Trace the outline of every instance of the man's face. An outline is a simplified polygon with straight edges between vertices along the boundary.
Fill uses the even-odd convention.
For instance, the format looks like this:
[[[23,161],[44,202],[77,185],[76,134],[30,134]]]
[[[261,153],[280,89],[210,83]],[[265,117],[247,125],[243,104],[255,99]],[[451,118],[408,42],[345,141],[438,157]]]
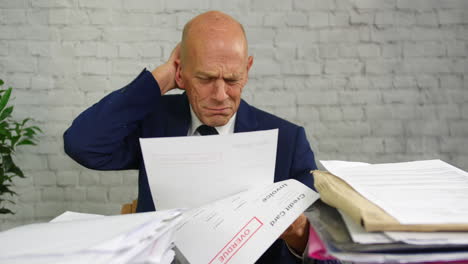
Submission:
[[[188,98],[193,110],[202,123],[211,126],[224,126],[237,111],[240,104],[241,96],[242,91],[248,79],[248,72],[252,64],[252,57],[247,57],[244,42],[240,41],[235,41],[229,42],[222,40],[210,40],[191,41],[190,46],[187,45],[187,58],[179,65],[180,75],[179,87],[186,90]]]

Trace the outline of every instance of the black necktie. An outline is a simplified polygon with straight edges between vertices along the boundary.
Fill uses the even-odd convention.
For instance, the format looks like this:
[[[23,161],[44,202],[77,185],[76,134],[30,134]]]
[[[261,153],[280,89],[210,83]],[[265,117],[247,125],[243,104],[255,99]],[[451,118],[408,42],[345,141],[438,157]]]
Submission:
[[[200,135],[204,136],[209,135],[215,135],[219,134],[217,130],[213,127],[205,125],[202,125],[198,127],[197,130],[198,131]]]

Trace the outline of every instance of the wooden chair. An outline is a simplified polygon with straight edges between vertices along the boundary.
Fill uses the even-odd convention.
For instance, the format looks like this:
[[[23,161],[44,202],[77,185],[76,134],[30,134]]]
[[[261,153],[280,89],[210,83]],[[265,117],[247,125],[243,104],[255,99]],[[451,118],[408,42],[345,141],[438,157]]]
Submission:
[[[132,203],[123,204],[121,210],[121,214],[129,214],[136,213],[137,205],[137,200],[133,200]]]

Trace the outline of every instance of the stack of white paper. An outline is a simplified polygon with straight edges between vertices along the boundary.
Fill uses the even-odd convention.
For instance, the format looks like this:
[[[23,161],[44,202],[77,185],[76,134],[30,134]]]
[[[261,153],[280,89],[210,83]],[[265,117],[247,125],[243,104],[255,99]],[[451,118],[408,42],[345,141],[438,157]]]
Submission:
[[[353,222],[353,220],[343,212],[340,209],[339,211],[354,242],[362,244],[386,243],[403,242],[408,244],[425,245],[430,245],[439,244],[443,245],[450,244],[468,244],[468,232],[394,232],[396,231],[388,232],[368,232],[361,226]]]
[[[430,160],[398,163],[374,164],[359,162],[335,161],[320,161],[328,171],[344,180],[365,197],[378,205],[402,223],[415,224],[421,224],[458,223],[465,222],[468,217],[467,205],[468,201],[468,173],[439,160]],[[346,215],[340,211],[354,242],[365,244],[374,243],[382,243],[403,242],[409,244],[429,245],[434,244],[468,244],[468,232],[367,232],[355,223]]]
[[[300,182],[292,179],[245,191],[192,210],[173,210],[113,216],[101,216],[68,212],[48,223],[23,226],[0,233],[0,263],[45,263],[110,263],[114,264],[125,263],[171,263],[175,255],[172,249],[174,243],[180,251],[179,260],[185,258],[193,264],[204,263],[254,263],[265,251],[303,211],[319,198],[318,194]]]
[[[400,224],[466,224],[468,217],[468,173],[440,160],[424,160],[420,161],[381,164],[373,164],[339,161],[320,161],[327,170],[347,183],[364,197],[381,208],[396,219]]]
[[[178,207],[191,208],[191,210],[176,209],[165,211],[105,217],[87,214],[67,213],[49,223],[24,226],[0,233],[0,263],[170,263],[174,257],[172,246],[174,242],[180,252],[177,260],[186,259],[192,264],[205,263],[254,263],[268,248],[299,216],[308,207],[319,198],[319,194],[294,179],[273,183],[277,136],[278,130],[238,133],[227,136],[146,139],[141,141],[151,192],[158,195],[153,198],[157,209],[169,209]]]
[[[97,215],[76,214],[68,212],[49,223],[35,224],[19,227],[0,233],[0,263],[171,263],[174,256],[172,249],[173,233],[174,227],[179,220],[180,210],[175,210],[167,211],[125,215],[109,216],[104,217]]]

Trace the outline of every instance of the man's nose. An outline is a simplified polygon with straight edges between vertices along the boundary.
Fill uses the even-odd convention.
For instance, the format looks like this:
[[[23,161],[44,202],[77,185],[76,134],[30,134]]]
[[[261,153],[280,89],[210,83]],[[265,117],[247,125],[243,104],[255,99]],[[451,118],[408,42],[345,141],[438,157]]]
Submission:
[[[228,96],[226,92],[226,85],[224,80],[222,79],[217,79],[214,83],[214,96],[216,100],[220,101],[224,101]]]

